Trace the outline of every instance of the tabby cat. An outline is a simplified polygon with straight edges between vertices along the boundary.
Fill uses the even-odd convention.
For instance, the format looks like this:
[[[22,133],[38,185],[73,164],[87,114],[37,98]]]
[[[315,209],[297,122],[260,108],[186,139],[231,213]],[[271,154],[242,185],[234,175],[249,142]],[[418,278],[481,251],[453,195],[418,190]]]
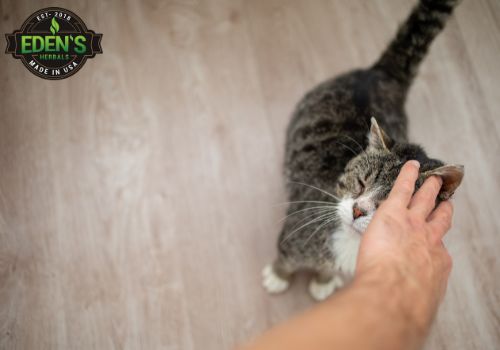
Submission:
[[[402,166],[407,160],[416,159],[421,165],[417,188],[431,175],[439,175],[444,181],[437,201],[447,200],[460,185],[463,175],[463,165],[446,165],[440,160],[429,158],[420,146],[407,142],[407,119],[404,109],[407,94],[418,68],[432,41],[442,28],[459,0],[420,0],[386,50],[372,67],[353,71],[322,83],[307,94],[297,106],[287,130],[285,173],[290,204],[287,217],[278,241],[278,259],[263,269],[263,285],[271,294],[286,290],[294,273],[303,269],[315,273],[309,284],[309,292],[315,300],[325,299],[353,276],[361,237],[379,204],[386,198]]]

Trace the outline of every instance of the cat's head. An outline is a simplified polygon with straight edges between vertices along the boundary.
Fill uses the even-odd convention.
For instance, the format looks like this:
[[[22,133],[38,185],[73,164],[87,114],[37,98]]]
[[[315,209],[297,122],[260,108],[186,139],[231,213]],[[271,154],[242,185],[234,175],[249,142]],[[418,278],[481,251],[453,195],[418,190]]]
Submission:
[[[406,161],[414,159],[420,162],[420,174],[415,186],[417,190],[427,177],[434,175],[439,176],[443,179],[443,184],[437,199],[437,202],[449,199],[461,183],[464,172],[464,167],[460,165],[446,165],[441,161],[429,158],[421,147],[413,144],[393,142],[378,125],[376,120],[372,117],[367,148],[347,164],[342,175],[338,179],[335,191],[341,198],[337,212],[343,224],[359,233],[363,233],[367,227],[374,213],[382,201],[386,199],[403,165]]]

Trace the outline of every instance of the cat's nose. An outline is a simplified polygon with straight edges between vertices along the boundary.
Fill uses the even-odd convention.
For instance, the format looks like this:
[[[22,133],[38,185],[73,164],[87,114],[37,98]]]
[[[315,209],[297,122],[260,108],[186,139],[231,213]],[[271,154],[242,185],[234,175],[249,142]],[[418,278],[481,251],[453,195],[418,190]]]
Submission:
[[[353,218],[354,220],[358,218],[366,215],[367,214],[366,210],[363,209],[359,207],[357,203],[356,202],[353,206]]]

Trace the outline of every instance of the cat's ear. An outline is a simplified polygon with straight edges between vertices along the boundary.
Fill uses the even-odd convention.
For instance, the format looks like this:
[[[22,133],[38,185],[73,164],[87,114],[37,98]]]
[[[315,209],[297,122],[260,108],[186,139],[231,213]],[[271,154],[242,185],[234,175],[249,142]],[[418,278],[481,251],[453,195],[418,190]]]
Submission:
[[[392,141],[386,134],[379,126],[375,118],[373,116],[371,119],[371,124],[370,131],[368,137],[369,144],[368,145],[368,149],[377,150],[386,150],[388,151],[392,144]]]
[[[432,170],[427,171],[423,173],[424,179],[425,179],[431,176],[438,176],[442,178],[443,182],[439,195],[439,200],[446,200],[450,198],[461,183],[464,175],[464,165],[445,165]]]

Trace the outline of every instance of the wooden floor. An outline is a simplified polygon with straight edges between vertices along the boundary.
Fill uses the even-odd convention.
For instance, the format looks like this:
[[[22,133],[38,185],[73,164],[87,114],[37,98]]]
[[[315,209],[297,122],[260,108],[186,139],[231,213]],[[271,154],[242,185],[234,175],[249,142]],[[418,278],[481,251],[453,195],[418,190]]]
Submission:
[[[410,0],[346,1],[324,0],[104,1],[0,1],[0,33],[13,32],[33,12],[45,6],[63,6],[79,14],[90,28],[103,33],[103,54],[91,60],[75,76],[63,81],[46,81],[34,76],[9,55],[0,54],[0,349],[227,349],[311,305],[303,277],[298,279],[291,290],[279,297],[269,297],[260,286],[260,269],[275,255],[275,241],[285,208],[277,204],[285,201],[281,171],[285,128],[294,105],[307,89],[335,74],[373,62],[415,2]],[[496,0],[465,0],[433,46],[408,100],[411,139],[424,145],[431,155],[466,166],[465,181],[455,197],[454,227],[446,241],[455,262],[448,293],[425,349],[500,349],[500,84],[500,2]]]

